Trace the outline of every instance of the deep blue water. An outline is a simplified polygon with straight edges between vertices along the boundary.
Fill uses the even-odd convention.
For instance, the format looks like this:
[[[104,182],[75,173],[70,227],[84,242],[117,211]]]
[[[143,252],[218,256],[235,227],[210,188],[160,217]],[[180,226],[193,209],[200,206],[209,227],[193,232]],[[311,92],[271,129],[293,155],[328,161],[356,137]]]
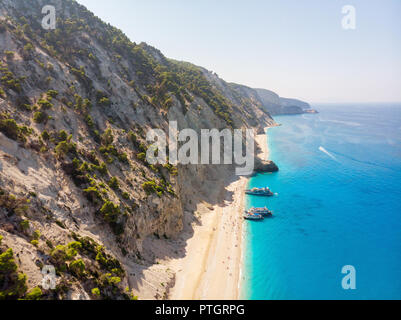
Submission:
[[[247,196],[247,206],[267,206],[274,211],[274,217],[260,222],[246,222],[243,275],[242,298],[249,299],[401,299],[401,105],[332,105],[316,106],[321,113],[317,115],[282,116],[274,119],[283,126],[268,130],[270,157],[280,166],[280,173],[259,175],[250,180],[250,187],[268,186],[279,195],[272,198],[260,198]],[[346,265],[353,265],[356,270],[356,290],[344,290],[340,284],[344,276],[340,270]],[[324,147],[328,154],[318,149]]]

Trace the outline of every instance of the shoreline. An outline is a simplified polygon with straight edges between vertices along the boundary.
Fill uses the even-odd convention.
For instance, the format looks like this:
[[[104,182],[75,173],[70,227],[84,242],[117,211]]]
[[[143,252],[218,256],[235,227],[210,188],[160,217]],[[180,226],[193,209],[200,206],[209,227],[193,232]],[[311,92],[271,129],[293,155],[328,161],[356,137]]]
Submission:
[[[197,220],[188,222],[188,226],[193,229],[193,236],[187,240],[185,248],[186,253],[184,257],[176,259],[171,259],[165,262],[167,267],[175,272],[175,283],[170,287],[168,298],[172,300],[236,300],[240,299],[242,283],[242,269],[244,241],[244,233],[242,213],[245,209],[245,191],[249,181],[249,177],[243,177],[233,176],[228,182],[224,192],[224,203],[213,205],[206,203],[200,204],[197,209]],[[267,127],[264,134],[255,135],[255,142],[260,149],[256,156],[262,160],[267,160],[269,156],[267,141]]]

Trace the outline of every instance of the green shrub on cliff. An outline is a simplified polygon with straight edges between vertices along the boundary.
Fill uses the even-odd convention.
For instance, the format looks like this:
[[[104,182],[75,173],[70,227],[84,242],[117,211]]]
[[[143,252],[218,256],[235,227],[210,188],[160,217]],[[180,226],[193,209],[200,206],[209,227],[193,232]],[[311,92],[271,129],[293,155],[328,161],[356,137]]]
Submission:
[[[91,164],[90,166],[90,170],[94,171],[96,170],[103,175],[106,175],[108,171],[106,164],[103,162],[97,165],[98,164]]]
[[[4,67],[0,69],[1,74],[0,81],[6,88],[13,90],[19,94],[22,90],[21,85],[21,81],[25,79],[23,78],[16,78],[16,77],[13,72],[9,71],[7,67]]]
[[[35,121],[33,122],[39,123],[43,123],[47,118],[47,114],[45,112],[37,111],[39,112],[35,112],[33,120]]]
[[[108,171],[107,166],[104,162],[99,165],[101,166],[96,167],[96,171],[97,169],[101,174],[106,175]]]
[[[118,179],[116,177],[112,177],[108,182],[108,184],[112,189],[117,190],[121,187],[120,186]]]
[[[69,152],[70,148],[69,144],[65,141],[62,141],[56,146],[55,151],[58,156],[61,156],[67,154]]]
[[[70,263],[69,268],[69,269],[75,276],[80,277],[84,276],[86,267],[85,268],[85,264],[82,259],[78,259],[80,260],[76,260]]]
[[[30,243],[34,246],[37,247],[39,245],[39,241],[34,239],[33,241],[32,239]]]
[[[69,142],[65,141],[61,141],[56,147],[55,150],[56,154],[58,157],[62,157],[67,154],[71,152],[74,153],[76,153],[76,144],[74,143]]]
[[[54,90],[50,90],[47,92],[47,96],[50,96],[52,98],[56,98],[58,95],[59,94],[58,91]]]
[[[104,218],[107,222],[112,223],[116,222],[118,217],[121,213],[119,206],[115,205],[114,203],[110,201],[106,201],[103,205],[100,211]]]
[[[10,248],[0,255],[0,273],[1,275],[9,273],[16,271],[18,267],[17,266],[15,263],[13,256],[13,250]]]
[[[98,102],[101,106],[110,106],[111,104],[111,102],[109,98],[105,97],[101,98]]]
[[[117,276],[113,276],[111,273],[107,273],[107,274],[101,276],[100,278],[100,282],[101,282],[103,286],[116,286],[121,282],[121,278]]]
[[[72,260],[78,253],[77,249],[73,246],[67,245],[57,245],[51,252],[50,254],[52,262],[58,267],[62,269],[63,271],[65,268],[65,262],[68,261]]]
[[[168,163],[163,166],[163,167],[167,169],[171,175],[175,176],[178,174],[178,170],[177,167],[174,166],[169,163]]]
[[[97,203],[97,202],[102,200],[102,195],[100,191],[99,191],[97,187],[90,187],[88,188],[83,190],[84,193],[87,199],[93,203]]]
[[[77,234],[73,232],[72,231],[72,236],[75,240],[81,244],[81,248],[79,249],[80,253],[91,256],[94,259],[97,253],[97,249],[98,243],[97,245],[96,241],[89,237],[81,237]]]
[[[28,300],[40,300],[43,294],[41,289],[38,287],[36,287],[31,290],[31,291],[26,294],[25,298]]]
[[[138,160],[143,161],[145,161],[146,157],[146,154],[144,153],[138,153],[137,156]]]
[[[29,209],[28,202],[29,200],[25,198],[19,198],[14,195],[5,192],[0,189],[0,207],[5,208],[3,209],[7,210],[9,216],[13,215],[14,214],[20,216],[24,215],[28,210]]]
[[[30,222],[28,220],[24,220],[20,222],[20,224],[21,228],[25,231],[29,229],[30,227]]]
[[[40,239],[41,235],[40,231],[39,230],[35,230],[33,233],[33,236],[32,234],[33,239],[38,240]]]
[[[32,129],[25,126],[19,126],[14,119],[10,118],[9,119],[7,115],[4,114],[0,115],[0,131],[4,134],[9,138],[15,140],[25,141],[27,136],[33,133]]]
[[[49,133],[45,130],[44,130],[41,135],[41,136],[44,141],[48,141],[50,138],[50,137]]]
[[[110,272],[112,272],[118,276],[122,276],[124,273],[124,271],[119,261],[111,256],[105,253],[104,247],[102,246],[97,246],[96,249],[96,260],[99,264],[102,267]]]
[[[71,73],[75,75],[79,80],[86,80],[86,76],[84,67],[82,65],[79,69],[73,68],[71,68]]]
[[[128,163],[128,155],[125,153],[119,153],[117,157],[118,157],[119,161],[123,163]]]
[[[0,292],[0,300],[10,299],[14,299],[13,300],[22,298],[25,294],[27,290],[27,286],[26,284],[27,278],[26,274],[22,273],[14,273],[8,277],[8,285],[5,290],[1,291]]]
[[[7,59],[12,59],[14,57],[15,53],[15,52],[7,50],[5,50],[4,53],[6,55]]]
[[[113,137],[112,130],[109,128],[105,130],[101,137],[103,145],[108,146],[112,144],[114,140],[114,135]]]
[[[58,133],[58,137],[57,137],[59,141],[67,141],[68,137],[68,133],[64,130],[60,130]]]
[[[27,278],[25,274],[17,272],[18,268],[14,260],[13,251],[10,247],[5,252],[0,254],[0,300],[9,299],[15,299],[22,298],[26,292],[27,288],[26,282]]]
[[[67,246],[69,248],[71,248],[77,251],[80,251],[82,248],[82,244],[78,241],[72,241],[74,242],[70,242]]]
[[[20,133],[20,128],[14,119],[2,119],[4,120],[0,120],[0,131],[4,133],[8,138],[15,140],[17,140],[18,137]]]
[[[100,297],[101,293],[100,294],[100,290],[99,288],[95,288],[91,290],[91,293],[96,297]]]
[[[47,110],[53,108],[53,104],[51,103],[47,100],[42,99],[37,102],[37,103],[42,110]]]
[[[90,128],[94,127],[94,122],[91,116],[89,115],[88,115],[85,117],[85,121],[89,128],[90,126]]]
[[[149,195],[153,193],[155,193],[159,196],[161,196],[163,194],[164,190],[162,187],[158,186],[154,180],[150,180],[152,181],[148,181],[142,184],[142,187],[147,194]]]

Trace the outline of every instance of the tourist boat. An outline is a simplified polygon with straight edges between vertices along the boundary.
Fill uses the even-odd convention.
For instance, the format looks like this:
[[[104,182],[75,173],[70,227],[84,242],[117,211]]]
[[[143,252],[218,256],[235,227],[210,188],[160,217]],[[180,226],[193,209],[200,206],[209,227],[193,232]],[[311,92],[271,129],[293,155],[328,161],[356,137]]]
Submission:
[[[255,214],[248,211],[247,210],[244,214],[244,219],[248,220],[259,221],[264,219],[262,215],[258,214]]]
[[[249,210],[250,213],[257,214],[261,215],[265,217],[271,216],[273,214],[272,211],[270,211],[267,207],[261,208],[256,208],[254,207]]]
[[[256,188],[250,189],[245,191],[245,193],[249,195],[264,196],[272,196],[275,194],[267,187],[265,188]]]

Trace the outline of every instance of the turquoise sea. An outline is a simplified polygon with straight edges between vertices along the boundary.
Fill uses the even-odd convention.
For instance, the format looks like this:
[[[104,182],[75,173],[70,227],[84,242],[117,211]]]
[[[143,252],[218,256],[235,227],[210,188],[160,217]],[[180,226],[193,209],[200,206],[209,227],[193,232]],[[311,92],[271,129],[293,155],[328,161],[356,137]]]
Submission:
[[[321,113],[316,115],[278,116],[274,119],[283,126],[268,130],[270,157],[280,168],[279,173],[258,175],[249,181],[250,188],[268,186],[279,195],[272,198],[262,198],[246,196],[247,207],[256,206],[267,206],[274,211],[274,216],[261,222],[245,222],[245,239],[242,278],[242,299],[401,299],[401,105],[392,104],[356,104],[352,105],[315,105]],[[356,290],[343,290],[341,283],[344,276],[341,272],[344,265],[353,265],[356,271]]]

